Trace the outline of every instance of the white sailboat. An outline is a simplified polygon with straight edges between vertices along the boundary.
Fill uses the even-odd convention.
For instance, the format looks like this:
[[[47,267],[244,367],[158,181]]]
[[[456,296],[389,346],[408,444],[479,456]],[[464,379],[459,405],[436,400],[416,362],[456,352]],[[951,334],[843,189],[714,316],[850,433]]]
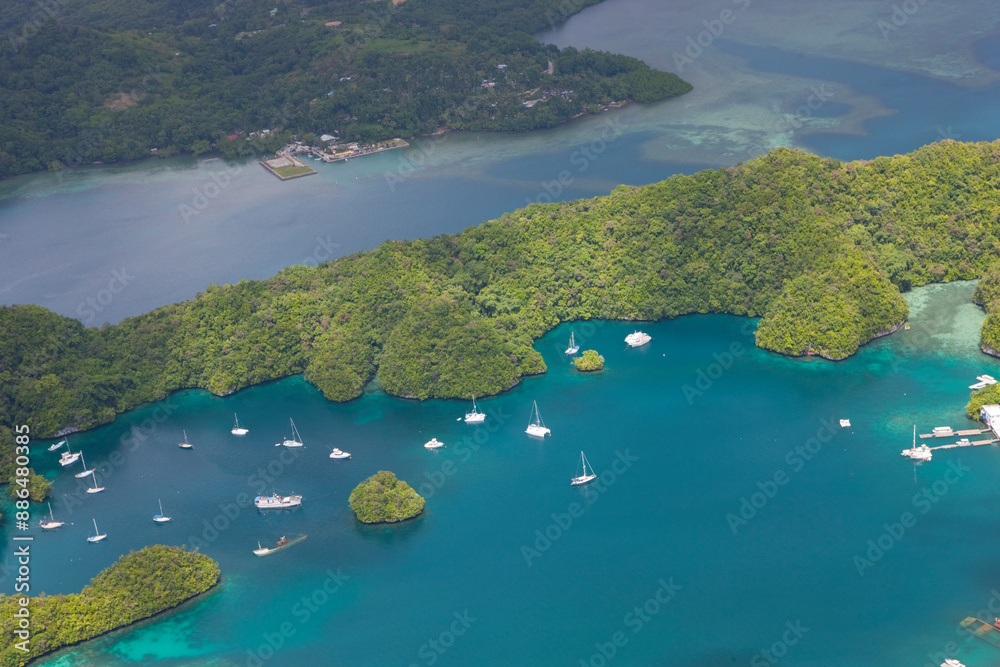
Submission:
[[[43,519],[40,522],[40,527],[44,530],[48,530],[57,528],[65,525],[65,522],[57,521],[54,520],[53,512],[51,507],[51,503],[47,503],[50,511],[50,519],[47,521]]]
[[[593,472],[592,466],[588,474],[588,467],[589,463],[586,458],[583,452],[581,450],[581,461],[583,469],[583,473],[571,479],[571,485],[582,485],[588,483],[598,477]]]
[[[75,474],[75,478],[83,478],[93,473],[94,473],[95,469],[87,469],[85,461],[81,450],[80,454],[81,460],[83,463],[84,471]]]
[[[471,411],[464,416],[465,423],[481,423],[485,421],[486,415],[487,414],[479,412],[474,395],[472,398],[472,406]]]
[[[92,543],[101,541],[108,536],[100,533],[96,523],[96,519],[94,519],[95,534],[87,538],[87,541]]]
[[[533,409],[529,424],[525,431],[529,435],[537,437],[543,437],[551,434],[550,428],[545,427],[540,416],[536,400],[533,403]]]
[[[576,345],[573,332],[571,332],[571,336],[569,342],[568,347],[565,352],[565,354],[570,355],[576,354],[579,350],[579,345]]]
[[[53,452],[57,450],[68,443],[65,439],[53,444],[48,447],[48,451]]]
[[[158,499],[158,501],[160,512],[159,514],[154,515],[153,520],[158,523],[163,523],[171,521],[171,517],[165,516],[163,512],[162,506],[162,502]]]
[[[913,443],[913,447],[902,451],[901,455],[915,460],[928,461],[932,460],[932,452],[926,444],[916,445],[916,428],[914,424]]]
[[[181,448],[189,449],[193,448],[193,445],[189,443],[186,434],[186,430],[183,430],[184,438],[182,442],[177,445]]]
[[[81,457],[81,452],[72,453],[67,444],[67,451],[63,452],[61,456],[60,461],[61,466],[65,467],[71,465],[77,461]]]
[[[86,492],[90,494],[98,493],[104,491],[106,487],[98,487],[96,480],[96,474],[92,469],[91,474],[94,482],[94,486],[87,488]]]
[[[276,443],[275,446],[296,447],[302,447],[304,446],[300,436],[294,424],[294,421],[290,418],[292,434],[292,439],[286,438],[280,443]]]
[[[234,412],[235,423],[234,427],[230,430],[233,435],[242,436],[248,434],[248,429],[247,429],[241,425],[238,419],[238,416]]]

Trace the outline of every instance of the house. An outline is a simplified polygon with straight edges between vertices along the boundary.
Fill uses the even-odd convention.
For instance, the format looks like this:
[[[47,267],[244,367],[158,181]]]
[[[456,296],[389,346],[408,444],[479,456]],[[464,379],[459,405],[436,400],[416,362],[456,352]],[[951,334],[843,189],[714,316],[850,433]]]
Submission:
[[[980,410],[980,416],[983,422],[992,430],[995,437],[1000,437],[1000,405],[994,404],[983,405]]]

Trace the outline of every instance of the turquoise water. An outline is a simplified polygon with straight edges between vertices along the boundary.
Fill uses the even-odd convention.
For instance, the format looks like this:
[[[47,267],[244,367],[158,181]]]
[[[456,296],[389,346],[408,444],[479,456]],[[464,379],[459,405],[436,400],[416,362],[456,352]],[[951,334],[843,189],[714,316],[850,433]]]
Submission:
[[[972,426],[962,415],[970,384],[978,373],[998,374],[1000,363],[975,349],[982,313],[970,303],[972,283],[924,288],[910,294],[912,329],[875,342],[845,362],[784,359],[752,347],[753,321],[729,316],[693,316],[642,326],[654,339],[641,350],[623,344],[629,323],[583,323],[559,328],[537,342],[550,371],[480,405],[491,416],[480,428],[455,421],[468,407],[461,401],[406,401],[374,391],[349,404],[333,405],[297,376],[221,398],[193,391],[121,416],[115,423],[72,439],[106,475],[106,492],[67,504],[78,484],[65,472],[55,477],[55,515],[74,524],[35,539],[34,582],[48,593],[74,591],[121,553],[155,542],[194,545],[220,562],[224,581],[218,591],[165,617],[61,653],[42,665],[224,665],[291,664],[351,665],[600,664],[602,647],[618,665],[747,665],[776,642],[784,665],[938,665],[929,656],[957,640],[961,660],[970,667],[996,663],[996,649],[956,634],[957,621],[987,607],[997,583],[995,510],[1000,460],[994,447],[937,452],[932,462],[916,466],[898,455],[909,444],[914,423],[922,433],[937,425]],[[352,486],[379,469],[391,469],[428,498],[425,515],[402,526],[363,527],[355,523],[346,501]],[[302,509],[278,513],[238,507],[241,497],[272,488],[305,495]],[[597,348],[608,360],[600,374],[581,375],[570,368],[562,351],[571,328],[584,349]],[[250,553],[257,543],[305,532],[307,541],[261,560]],[[581,491],[568,485],[583,449],[601,480]],[[540,443],[523,433],[534,399],[553,435]],[[297,454],[274,446],[286,432],[292,416],[308,446]],[[867,567],[856,563],[881,536],[886,552]],[[243,439],[229,435],[233,411],[252,431]],[[109,539],[88,545],[92,516]],[[158,497],[174,522],[154,525]],[[349,461],[328,459],[332,445],[353,453]],[[433,452],[420,446],[433,435],[449,446]],[[916,518],[901,534],[894,526],[906,511]],[[182,428],[196,448],[179,450]],[[36,460],[55,462],[40,442]]]

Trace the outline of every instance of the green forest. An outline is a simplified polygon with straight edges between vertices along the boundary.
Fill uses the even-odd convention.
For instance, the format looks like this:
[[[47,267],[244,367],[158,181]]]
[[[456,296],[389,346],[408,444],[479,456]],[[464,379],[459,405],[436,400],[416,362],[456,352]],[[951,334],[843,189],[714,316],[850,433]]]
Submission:
[[[23,607],[19,595],[0,597],[0,667],[19,667],[43,654],[89,639],[162,612],[212,588],[219,581],[220,569],[211,558],[176,547],[153,545],[120,557],[117,562],[101,572],[78,594],[47,596],[43,593],[32,595],[26,607],[30,612],[31,635],[28,653],[16,648],[18,623],[15,613]]]
[[[97,329],[31,305],[0,307],[0,413],[3,426],[30,422],[35,437],[70,428],[86,429],[112,420],[116,414],[184,388],[202,388],[222,396],[265,381],[300,373],[335,402],[356,398],[374,377],[389,394],[419,398],[484,396],[506,390],[525,376],[546,371],[533,341],[561,322],[590,319],[657,320],[689,313],[723,313],[759,317],[756,345],[784,354],[844,358],[877,335],[894,330],[908,315],[901,292],[922,284],[980,277],[1000,254],[1000,143],[943,141],[908,154],[846,163],[784,148],[731,168],[706,170],[641,187],[618,186],[610,195],[562,203],[535,204],[459,233],[412,241],[395,241],[315,267],[293,266],[266,280],[210,287],[195,298]]]
[[[379,471],[359,484],[349,496],[349,503],[358,520],[364,523],[394,523],[415,517],[423,511],[425,500],[404,481],[398,479],[391,471]]]
[[[685,93],[692,87],[672,74],[653,70],[637,59],[608,53],[543,45],[530,34],[560,22],[598,0],[575,2],[567,13],[565,0],[494,0],[488,4],[446,0],[411,0],[395,6],[388,0],[291,1],[270,5],[229,0],[216,5],[185,0],[146,0],[38,3],[15,0],[0,20],[0,160],[0,178],[33,171],[185,153],[219,152],[228,157],[273,152],[294,135],[311,141],[314,136],[328,133],[347,141],[371,141],[424,134],[446,129],[524,131],[558,124],[616,101],[653,101]]]

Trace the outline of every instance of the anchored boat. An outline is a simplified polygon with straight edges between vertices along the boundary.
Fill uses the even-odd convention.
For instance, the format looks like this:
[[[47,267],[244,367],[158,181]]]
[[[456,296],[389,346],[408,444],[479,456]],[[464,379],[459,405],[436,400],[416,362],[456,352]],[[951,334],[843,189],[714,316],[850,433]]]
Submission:
[[[266,548],[261,546],[260,542],[258,542],[258,549],[253,550],[253,553],[258,556],[264,556],[280,550],[298,543],[306,539],[308,535],[302,535],[290,540],[283,536],[278,541],[274,547]]]
[[[281,496],[275,493],[270,496],[256,496],[254,502],[257,508],[264,509],[278,509],[295,507],[301,505],[302,495],[297,495]]]

